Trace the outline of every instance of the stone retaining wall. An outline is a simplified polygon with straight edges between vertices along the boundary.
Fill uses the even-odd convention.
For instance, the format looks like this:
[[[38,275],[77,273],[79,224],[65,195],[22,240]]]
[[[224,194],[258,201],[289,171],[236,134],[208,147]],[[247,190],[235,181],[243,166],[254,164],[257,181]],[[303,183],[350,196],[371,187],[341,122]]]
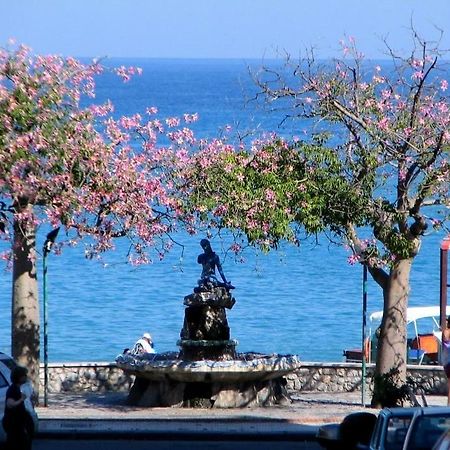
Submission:
[[[288,389],[291,393],[298,392],[314,391],[325,392],[349,392],[361,390],[361,381],[362,371],[361,364],[355,363],[315,363],[303,362],[301,368],[287,376],[288,385]],[[407,375],[416,385],[421,386],[426,394],[445,395],[447,390],[447,380],[444,372],[442,366],[419,366],[407,365]],[[366,385],[368,389],[372,389],[372,382],[371,378],[374,366],[373,364],[368,364],[366,372]]]
[[[48,388],[50,393],[69,392],[94,392],[117,391],[128,391],[135,377],[126,374],[113,363],[106,363],[100,362],[98,363],[53,363],[48,365]],[[44,388],[44,366],[41,364],[40,379],[40,388],[42,393]]]
[[[83,392],[128,391],[133,381],[133,377],[126,374],[113,363],[53,363],[48,365],[49,381],[49,392]],[[303,362],[301,368],[287,376],[287,389],[292,393],[312,391],[331,392],[346,392],[357,391],[361,389],[361,364],[353,363],[325,363]],[[441,366],[408,366],[408,375],[416,382],[422,385],[426,393],[444,395],[447,388],[447,381]],[[370,376],[373,370],[373,365],[367,365],[368,376],[366,380],[367,386],[371,387]],[[44,374],[44,369],[41,365],[41,388],[43,392]]]

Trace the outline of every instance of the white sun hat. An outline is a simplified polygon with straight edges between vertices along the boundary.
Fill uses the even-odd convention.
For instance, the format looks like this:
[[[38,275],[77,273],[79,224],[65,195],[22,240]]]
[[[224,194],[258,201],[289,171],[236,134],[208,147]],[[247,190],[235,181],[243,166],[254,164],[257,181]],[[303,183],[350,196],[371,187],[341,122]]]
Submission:
[[[152,339],[150,334],[146,332],[147,333],[144,333],[142,337],[151,341]]]

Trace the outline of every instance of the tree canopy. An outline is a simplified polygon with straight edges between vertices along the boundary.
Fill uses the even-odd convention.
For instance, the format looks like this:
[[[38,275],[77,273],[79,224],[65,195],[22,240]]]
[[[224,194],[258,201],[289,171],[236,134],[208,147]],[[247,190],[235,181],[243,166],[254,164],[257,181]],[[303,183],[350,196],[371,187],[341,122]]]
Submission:
[[[274,137],[265,142],[257,142],[250,150],[242,147],[215,155],[209,167],[203,168],[201,162],[194,166],[192,180],[202,180],[197,184],[193,183],[189,207],[204,219],[207,212],[216,225],[240,230],[250,242],[265,248],[276,247],[281,238],[298,242],[302,235],[325,231],[352,250],[348,262],[365,264],[383,292],[384,312],[377,357],[377,375],[381,376],[398,371],[398,383],[404,382],[406,373],[406,313],[411,265],[420,248],[421,239],[429,229],[445,227],[449,216],[449,185],[450,105],[448,95],[448,71],[438,47],[413,34],[413,48],[410,55],[403,57],[387,46],[390,59],[382,64],[366,61],[352,40],[342,43],[343,57],[329,62],[316,60],[313,53],[297,63],[288,58],[284,69],[264,68],[254,77],[260,89],[257,98],[271,110],[285,111],[285,120],[299,120],[299,128],[307,129],[302,139],[284,140]]]
[[[1,50],[0,57],[0,197],[1,201],[0,232],[1,239],[11,239],[13,220],[35,224],[48,223],[53,226],[63,225],[67,231],[72,230],[69,239],[73,242],[89,234],[96,240],[89,251],[96,254],[111,248],[113,237],[126,236],[130,239],[130,259],[137,263],[146,261],[149,257],[146,251],[156,245],[161,252],[171,244],[157,242],[177,227],[177,220],[185,221],[186,217],[181,217],[171,176],[175,176],[176,168],[186,161],[188,148],[194,143],[193,132],[182,126],[197,119],[195,115],[184,115],[183,119],[169,118],[164,121],[156,118],[157,108],[148,108],[146,117],[136,114],[130,117],[114,118],[112,102],[99,105],[81,106],[80,100],[85,96],[95,97],[95,79],[106,69],[97,61],[85,66],[75,59],[56,56],[32,56],[27,48],[23,46],[13,51]],[[139,73],[139,69],[121,67],[115,70],[126,81],[131,76]],[[167,145],[157,143],[163,135]]]
[[[191,230],[192,216],[184,212],[178,198],[182,183],[177,180],[179,171],[187,162],[189,150],[195,143],[194,133],[185,125],[197,119],[196,114],[186,114],[181,118],[157,119],[155,107],[148,108],[144,116],[114,117],[112,103],[99,104],[82,102],[84,96],[95,98],[95,80],[105,69],[97,60],[88,65],[69,57],[51,56],[34,56],[26,46],[0,50],[0,239],[10,243],[10,250],[0,256],[13,266],[12,300],[12,354],[18,362],[28,367],[37,391],[39,376],[39,309],[36,268],[36,230],[43,224],[63,228],[66,234],[64,243],[73,244],[88,236],[92,237],[85,254],[92,257],[114,247],[113,238],[126,236],[130,242],[129,261],[134,264],[146,263],[151,259],[150,250],[155,249],[161,258],[172,245],[170,234],[181,225]],[[141,71],[136,68],[119,67],[114,71],[126,81]]]

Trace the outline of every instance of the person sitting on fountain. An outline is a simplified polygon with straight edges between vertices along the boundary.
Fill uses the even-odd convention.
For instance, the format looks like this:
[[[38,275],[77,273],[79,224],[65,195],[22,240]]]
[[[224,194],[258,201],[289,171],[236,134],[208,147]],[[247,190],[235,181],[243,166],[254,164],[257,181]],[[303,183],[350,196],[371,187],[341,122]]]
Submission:
[[[144,333],[140,339],[136,342],[130,353],[135,356],[137,356],[147,354],[152,354],[156,353],[155,351],[153,342],[150,334],[148,333]]]
[[[206,286],[211,283],[215,287],[223,287],[229,290],[235,288],[230,282],[226,280],[218,255],[212,250],[210,242],[206,239],[201,239],[200,244],[204,251],[204,253],[198,256],[198,263],[202,265],[202,271],[200,280],[198,282],[199,286]],[[220,282],[217,278],[215,270],[217,268],[223,282]]]

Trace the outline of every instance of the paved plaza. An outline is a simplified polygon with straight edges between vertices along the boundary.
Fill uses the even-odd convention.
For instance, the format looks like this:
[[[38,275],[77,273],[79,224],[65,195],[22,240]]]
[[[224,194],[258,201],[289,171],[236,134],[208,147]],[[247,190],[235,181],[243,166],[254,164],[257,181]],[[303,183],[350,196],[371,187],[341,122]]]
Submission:
[[[340,422],[348,413],[360,411],[375,411],[361,405],[361,392],[347,393],[328,393],[311,392],[297,395],[291,405],[261,408],[223,409],[165,408],[146,408],[126,405],[126,393],[53,394],[49,395],[49,404],[47,408],[40,406],[37,410],[40,420],[40,434],[66,434],[115,433],[119,432],[126,433],[170,435],[174,434],[187,435],[195,434],[202,435],[228,435],[275,434],[280,436],[314,434],[320,424]],[[446,405],[446,396],[427,396],[426,400],[429,406]],[[366,402],[371,399],[367,395]]]

